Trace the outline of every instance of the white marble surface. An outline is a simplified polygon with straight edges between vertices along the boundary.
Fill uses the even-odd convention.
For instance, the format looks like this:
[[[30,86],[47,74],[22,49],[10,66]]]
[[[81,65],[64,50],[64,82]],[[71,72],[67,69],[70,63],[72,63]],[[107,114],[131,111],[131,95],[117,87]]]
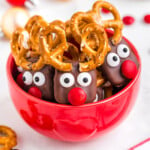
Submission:
[[[89,150],[125,150],[144,140],[150,136],[150,79],[150,71],[149,67],[150,63],[150,25],[145,25],[142,21],[143,16],[147,13],[150,13],[150,0],[109,0],[112,2],[118,7],[122,16],[130,14],[134,16],[136,20],[135,24],[129,27],[125,27],[124,31],[124,35],[130,39],[138,49],[142,59],[142,72],[141,89],[135,106],[130,114],[126,120],[118,127],[111,132],[103,136],[98,138],[91,141],[80,143],[67,143],[53,140],[43,136],[34,131],[24,123],[16,111],[11,101],[8,91],[5,66],[7,58],[10,52],[9,42],[5,40],[0,40],[0,124],[4,124],[10,126],[16,131],[19,138],[17,149],[22,150],[80,150],[84,149]],[[39,14],[43,15],[46,19],[50,21],[56,18],[65,20],[69,18],[75,11],[80,10],[87,10],[93,2],[93,0],[71,0],[67,2],[59,2],[56,0],[40,0],[40,4],[37,9],[34,9],[30,14]],[[4,0],[0,0],[0,18],[6,9],[10,7]],[[144,150],[150,150],[150,145],[142,148]]]

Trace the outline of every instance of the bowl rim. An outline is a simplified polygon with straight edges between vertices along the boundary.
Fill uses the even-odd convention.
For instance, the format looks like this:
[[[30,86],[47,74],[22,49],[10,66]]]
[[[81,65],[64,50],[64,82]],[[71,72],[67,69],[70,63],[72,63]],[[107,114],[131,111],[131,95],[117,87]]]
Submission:
[[[112,96],[101,101],[96,102],[92,103],[84,104],[79,106],[75,106],[64,104],[60,104],[56,103],[43,100],[39,98],[35,97],[31,95],[26,92],[21,88],[19,86],[15,81],[12,75],[12,73],[10,67],[13,62],[14,64],[14,60],[12,55],[10,54],[7,61],[6,68],[7,75],[8,79],[8,82],[10,82],[16,90],[26,97],[27,97],[31,100],[37,103],[42,103],[42,104],[51,106],[51,105],[63,108],[69,108],[73,109],[77,108],[90,107],[92,106],[104,104],[108,102],[112,101],[118,97],[123,94],[133,86],[139,78],[139,77],[141,73],[141,59],[136,48],[135,47],[129,40],[124,37],[123,37],[125,40],[129,45],[133,51],[136,56],[139,63],[139,67],[138,72],[134,79],[129,82],[128,85],[127,85],[121,90],[117,93]]]

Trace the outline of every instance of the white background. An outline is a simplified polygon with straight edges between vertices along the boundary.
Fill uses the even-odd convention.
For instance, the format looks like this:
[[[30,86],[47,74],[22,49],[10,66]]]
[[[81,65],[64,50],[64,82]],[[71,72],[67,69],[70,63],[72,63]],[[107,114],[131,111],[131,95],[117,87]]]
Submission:
[[[0,39],[0,124],[7,125],[13,128],[17,132],[18,138],[18,144],[16,148],[20,150],[83,150],[125,150],[150,137],[150,66],[150,25],[145,25],[142,20],[144,15],[150,12],[150,0],[110,0],[119,10],[122,16],[126,15],[130,15],[134,16],[136,20],[134,25],[124,28],[124,34],[129,40],[133,42],[137,49],[138,49],[142,59],[142,74],[141,89],[135,106],[130,114],[126,120],[119,126],[111,132],[103,136],[93,140],[87,142],[77,143],[67,143],[53,140],[43,136],[38,133],[34,131],[24,123],[16,111],[11,101],[8,90],[5,66],[6,66],[6,61],[10,51],[9,41]],[[71,0],[67,2],[62,2],[55,0],[41,0],[39,5],[36,9],[32,10],[31,14],[40,14],[44,16],[49,22],[55,19],[60,19],[65,20],[69,19],[74,12],[78,10],[82,10],[84,11],[89,9],[94,1],[95,0]],[[4,0],[0,0],[0,17],[10,6]],[[144,150],[150,149],[150,146],[146,146],[146,148],[141,148]]]

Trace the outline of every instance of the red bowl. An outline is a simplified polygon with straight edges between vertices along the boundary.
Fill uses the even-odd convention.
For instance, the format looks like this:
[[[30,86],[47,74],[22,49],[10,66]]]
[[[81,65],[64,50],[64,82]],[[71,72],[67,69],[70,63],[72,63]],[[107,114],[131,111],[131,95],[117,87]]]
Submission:
[[[30,126],[35,130],[42,134],[52,138],[64,141],[71,141],[75,142],[80,141],[87,140],[102,134],[106,133],[115,127],[125,118],[132,108],[135,102],[138,93],[140,80],[141,68],[141,63],[140,58],[137,51],[133,45],[126,39],[136,56],[138,60],[140,65],[138,73],[134,79],[122,90],[116,94],[111,97],[99,102],[87,104],[80,106],[73,106],[53,103],[44,101],[30,95],[21,89],[16,83],[13,77],[14,71],[16,67],[14,61],[13,57],[10,55],[8,59],[7,66],[7,73],[9,89],[11,97],[15,106],[17,110],[21,116],[25,121]]]

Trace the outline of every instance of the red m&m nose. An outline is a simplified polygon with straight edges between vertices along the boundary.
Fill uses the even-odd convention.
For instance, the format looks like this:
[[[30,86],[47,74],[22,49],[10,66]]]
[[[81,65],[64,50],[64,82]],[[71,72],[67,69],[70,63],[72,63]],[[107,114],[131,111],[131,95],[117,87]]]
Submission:
[[[87,95],[85,94],[87,93],[83,92],[85,91],[80,88],[75,88],[71,89],[68,95],[68,99],[71,104],[76,106],[84,104],[86,100]]]
[[[121,68],[122,73],[125,77],[129,79],[133,79],[136,75],[138,71],[136,64],[132,61],[131,60],[127,60],[123,62]]]
[[[28,93],[38,98],[42,98],[42,94],[40,90],[36,87],[31,87],[28,91]]]

